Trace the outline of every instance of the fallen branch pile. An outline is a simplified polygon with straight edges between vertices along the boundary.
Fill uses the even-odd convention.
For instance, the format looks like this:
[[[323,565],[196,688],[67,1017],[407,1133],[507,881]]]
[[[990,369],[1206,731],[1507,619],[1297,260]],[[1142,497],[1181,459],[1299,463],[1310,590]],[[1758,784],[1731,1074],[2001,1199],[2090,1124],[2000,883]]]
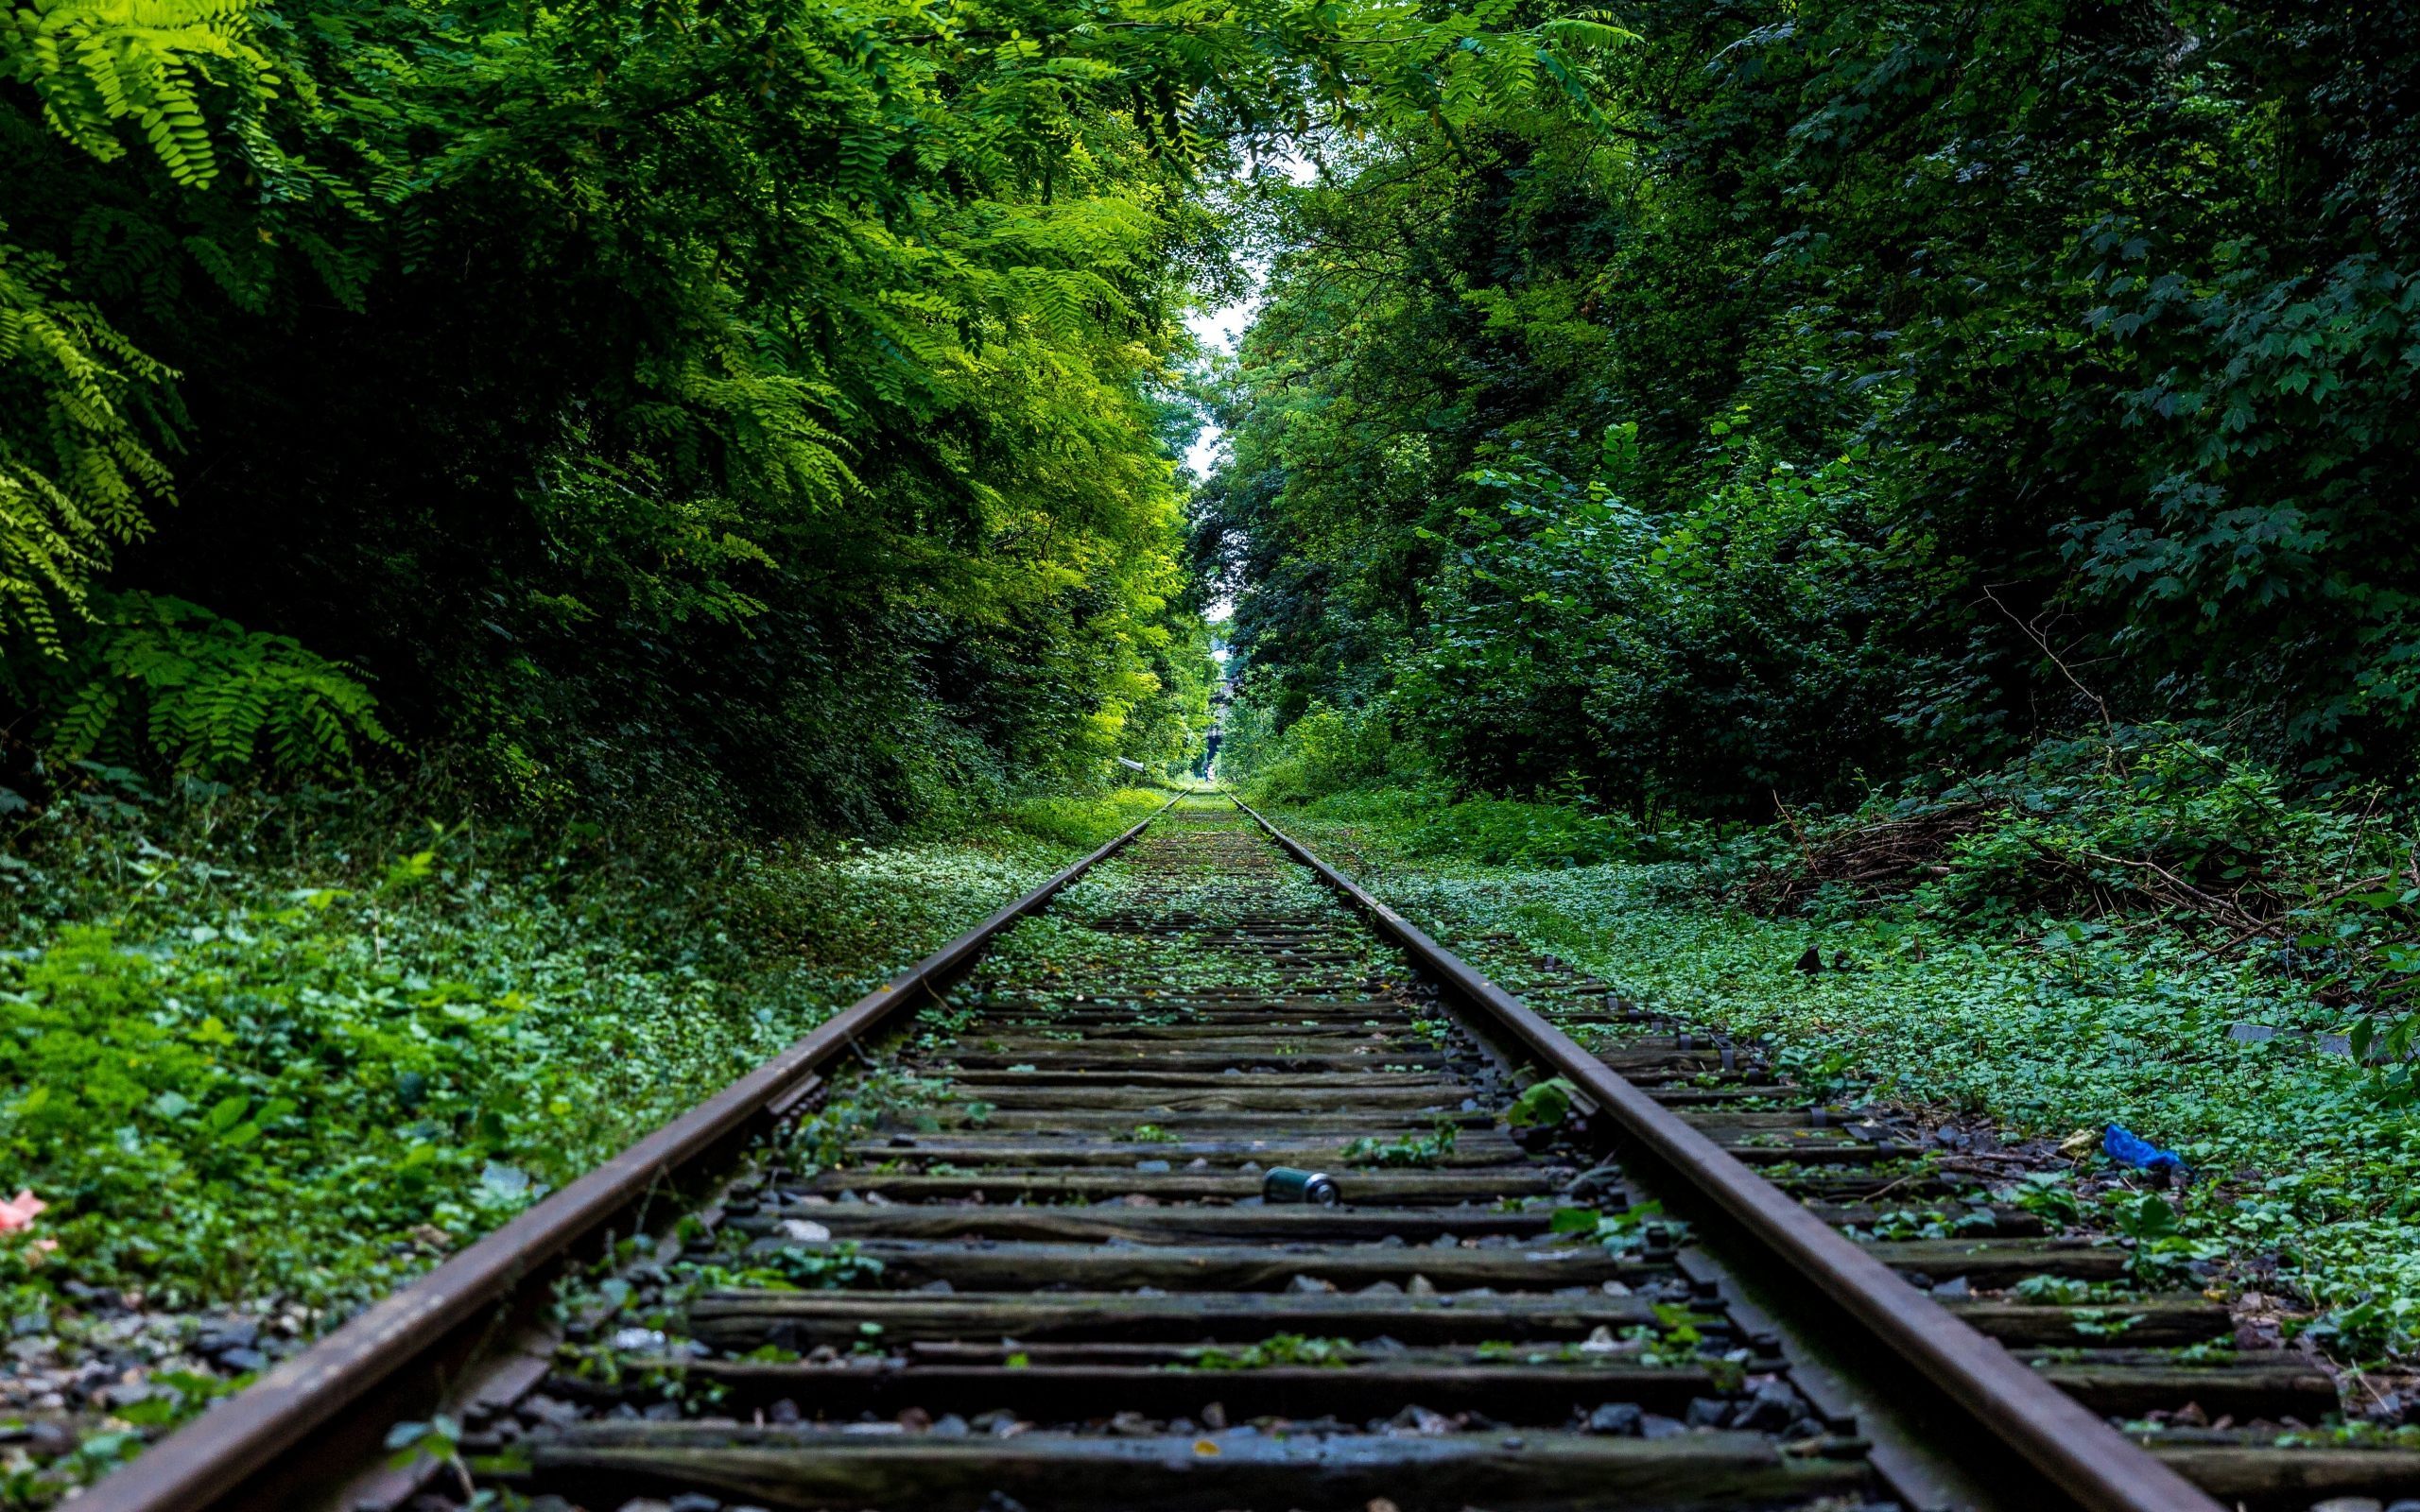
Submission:
[[[1870,898],[1903,892],[1927,879],[1947,873],[1946,858],[1955,843],[2002,811],[2002,805],[1977,801],[1948,803],[1909,815],[1853,823],[1817,834],[1809,833],[1796,813],[1785,806],[1781,811],[1797,842],[1798,854],[1792,862],[1748,880],[1739,889],[1739,900],[1755,912],[1773,913],[1791,907],[1829,885]]]

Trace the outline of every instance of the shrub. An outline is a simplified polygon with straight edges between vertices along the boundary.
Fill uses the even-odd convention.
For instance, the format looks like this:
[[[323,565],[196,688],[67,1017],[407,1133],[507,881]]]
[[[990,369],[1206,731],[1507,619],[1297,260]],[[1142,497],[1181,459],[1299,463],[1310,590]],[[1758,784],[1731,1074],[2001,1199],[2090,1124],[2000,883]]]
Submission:
[[[1267,763],[1247,779],[1247,795],[1259,803],[1296,804],[1415,773],[1418,765],[1413,747],[1397,739],[1384,708],[1375,705],[1346,711],[1322,704],[1289,725],[1273,743]]]
[[[2173,728],[2153,728],[2043,743],[2021,762],[1940,788],[1878,797],[1854,813],[1830,818],[1789,815],[1792,843],[1746,890],[1747,902],[1776,907],[1805,901],[1825,886],[1866,899],[1909,897],[1927,908],[1956,915],[2058,914],[2090,916],[2162,907],[2240,930],[2283,916],[2365,877],[2383,883],[2407,859],[2402,839],[2366,805],[2326,798],[2290,797],[2281,776]]]
[[[1003,816],[1011,827],[1039,839],[1083,849],[1098,847],[1167,803],[1168,794],[1144,788],[1126,787],[1091,797],[1060,796],[1030,798],[1011,805]]]
[[[1411,833],[1409,844],[1414,854],[1452,856],[1492,866],[1513,866],[1528,868],[1588,866],[1634,858],[1637,850],[1630,824],[1564,804],[1500,799],[1474,799],[1444,808]]]
[[[185,776],[231,776],[260,764],[288,777],[343,776],[354,770],[360,750],[396,745],[376,716],[374,696],[346,665],[320,657],[290,637],[251,630],[182,599],[144,593],[96,595],[91,603],[95,621],[61,658],[10,658],[7,675],[20,697],[53,712],[40,736],[49,759],[65,765],[96,757],[134,765],[154,756]]]

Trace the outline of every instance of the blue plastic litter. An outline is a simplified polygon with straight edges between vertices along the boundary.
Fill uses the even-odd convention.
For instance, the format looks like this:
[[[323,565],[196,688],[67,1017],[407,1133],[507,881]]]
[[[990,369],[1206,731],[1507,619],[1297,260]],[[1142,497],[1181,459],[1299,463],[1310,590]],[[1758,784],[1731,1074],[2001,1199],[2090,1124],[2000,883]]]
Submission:
[[[2121,1164],[2146,1170],[2185,1170],[2185,1159],[2176,1151],[2157,1147],[2119,1125],[2110,1124],[2105,1129],[2102,1146],[2105,1154]]]

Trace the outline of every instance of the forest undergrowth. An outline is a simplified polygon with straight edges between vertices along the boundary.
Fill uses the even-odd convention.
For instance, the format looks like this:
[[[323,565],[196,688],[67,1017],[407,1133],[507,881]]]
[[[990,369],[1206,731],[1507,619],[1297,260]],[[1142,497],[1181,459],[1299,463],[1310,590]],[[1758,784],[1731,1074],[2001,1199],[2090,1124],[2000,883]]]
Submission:
[[[1359,866],[1411,913],[1463,939],[1506,928],[1663,1008],[1776,1039],[1821,1076],[2057,1136],[2118,1121],[2187,1154],[2206,1177],[2181,1194],[2187,1244],[2228,1246],[2245,1276],[2271,1255],[2352,1358],[2420,1341],[2410,989],[2420,978],[2420,598],[2410,459],[2420,447],[2420,183],[2403,0],[2329,13],[2289,4],[1752,4],[1724,10],[1641,0],[1598,14],[1631,32],[1586,77],[1588,111],[1495,111],[1448,129],[1409,116],[1365,139],[1310,144],[1317,173],[1262,186],[1244,205],[1269,270],[1251,328],[1198,387],[1224,438],[1189,508],[1193,562],[1223,595],[1234,687],[1218,770]]]
[[[99,1293],[139,1293],[148,1309],[242,1308],[323,1330],[763,1060],[833,1012],[1166,800],[1148,789],[1026,801],[950,833],[885,840],[686,842],[426,822],[394,794],[244,795],[205,788],[164,798],[128,771],[99,768],[74,797],[26,819],[0,857],[0,994],[11,1031],[0,1040],[0,1144],[9,1183],[43,1205],[31,1223],[0,1240],[0,1308],[34,1320]]]
[[[2394,1006],[2410,969],[2410,837],[2359,800],[2287,799],[2273,777],[2185,739],[2146,736],[2133,745],[2081,742],[1982,780],[1877,799],[1851,815],[1795,815],[1770,826],[1639,823],[1567,802],[1464,799],[1436,785],[1371,781],[1305,800],[1299,766],[1278,770],[1284,824],[1442,938],[1487,953],[1498,935],[1601,976],[1629,999],[1720,1031],[1770,1038],[1800,1081],[1828,1091],[1987,1120],[2011,1136],[2094,1136],[2118,1123],[2183,1154],[2197,1177],[2174,1192],[2182,1241],[2223,1264],[2229,1287],[2299,1295],[2316,1341],[2355,1364],[2420,1349],[2420,1124],[2410,1108],[2410,1017]],[[1873,874],[1852,883],[1835,874],[1860,845]]]
[[[24,1339],[76,1313],[245,1306],[299,1340],[537,1198],[1141,812],[1148,794],[1017,800],[1194,761],[1221,709],[1219,769],[1450,938],[1510,931],[1668,1010],[1776,1040],[1806,1078],[2056,1134],[2121,1121],[2192,1160],[2178,1238],[2306,1293],[2313,1327],[2354,1360],[2420,1346],[2420,1125],[2411,1078],[2420,966],[2420,2],[1929,6],[1839,0],[1520,9],[1285,0],[836,6],[607,0],[518,11],[458,0],[40,0],[0,26],[0,1306]],[[1214,353],[1192,318],[1250,306],[1249,330]]]

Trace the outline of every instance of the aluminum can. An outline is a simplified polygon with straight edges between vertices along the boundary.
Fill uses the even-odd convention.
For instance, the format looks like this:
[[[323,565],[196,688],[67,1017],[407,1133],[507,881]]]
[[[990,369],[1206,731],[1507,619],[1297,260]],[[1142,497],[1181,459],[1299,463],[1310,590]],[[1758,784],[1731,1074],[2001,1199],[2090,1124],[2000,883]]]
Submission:
[[[1340,1192],[1335,1180],[1326,1174],[1282,1166],[1266,1171],[1263,1185],[1263,1198],[1268,1203],[1301,1203],[1323,1206],[1335,1206],[1340,1201]]]

